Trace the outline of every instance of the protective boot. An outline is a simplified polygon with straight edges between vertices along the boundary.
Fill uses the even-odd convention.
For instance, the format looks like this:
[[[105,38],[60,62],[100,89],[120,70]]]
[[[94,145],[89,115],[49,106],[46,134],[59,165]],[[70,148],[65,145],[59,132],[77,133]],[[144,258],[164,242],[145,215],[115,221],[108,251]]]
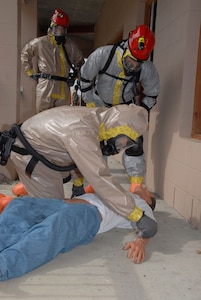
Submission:
[[[85,193],[90,193],[94,194],[95,192],[95,191],[91,185],[90,184],[86,186],[84,190],[85,190]]]
[[[17,183],[12,189],[12,193],[17,196],[19,197],[19,196],[23,195],[27,195],[28,193],[25,188],[21,182]]]
[[[80,177],[78,178],[73,180],[73,184],[72,191],[71,199],[77,196],[79,196],[83,194],[85,194],[84,185],[84,177]]]
[[[10,202],[13,198],[13,196],[5,196],[4,194],[0,194],[0,214],[2,213],[5,208]]]
[[[77,186],[73,185],[72,190],[72,192],[71,199],[77,196],[79,196],[85,194],[84,186],[83,185],[79,186]]]

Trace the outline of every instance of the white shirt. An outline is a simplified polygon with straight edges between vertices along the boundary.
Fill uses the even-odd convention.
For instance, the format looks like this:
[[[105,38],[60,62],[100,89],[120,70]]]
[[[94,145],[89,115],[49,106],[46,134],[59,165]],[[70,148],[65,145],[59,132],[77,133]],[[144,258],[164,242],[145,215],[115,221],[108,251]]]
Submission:
[[[131,229],[136,228],[136,224],[123,217],[119,215],[118,215],[106,206],[100,199],[96,194],[91,194],[87,193],[80,196],[76,196],[76,198],[84,199],[85,200],[89,202],[93,205],[97,207],[102,216],[102,221],[99,230],[97,234],[105,232],[110,230],[116,227],[117,228],[124,228]],[[138,195],[132,194],[135,204],[144,211],[145,214],[151,218],[156,221],[153,214],[152,210],[145,200],[141,199]]]

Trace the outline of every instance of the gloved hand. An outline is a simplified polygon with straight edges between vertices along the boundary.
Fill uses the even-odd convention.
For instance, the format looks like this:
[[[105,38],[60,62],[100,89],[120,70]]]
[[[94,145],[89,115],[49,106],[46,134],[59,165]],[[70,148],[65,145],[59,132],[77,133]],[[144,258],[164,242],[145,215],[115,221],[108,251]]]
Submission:
[[[78,186],[73,185],[72,190],[72,194],[71,199],[74,197],[79,196],[83,194],[85,194],[84,185]]]
[[[27,75],[31,78],[37,81],[38,81],[38,75],[36,74],[34,74],[33,69],[29,69],[31,70],[27,71]]]
[[[138,188],[142,187],[142,183],[139,183],[131,182],[130,186],[130,190],[129,191],[133,193],[135,193],[135,190]]]
[[[143,215],[139,221],[136,224],[138,228],[141,232],[141,237],[144,238],[150,238],[154,236],[157,232],[157,222],[151,218],[149,217],[145,214],[143,214]]]
[[[29,78],[31,78],[38,82],[38,75],[37,74],[33,74],[29,76],[31,77]]]

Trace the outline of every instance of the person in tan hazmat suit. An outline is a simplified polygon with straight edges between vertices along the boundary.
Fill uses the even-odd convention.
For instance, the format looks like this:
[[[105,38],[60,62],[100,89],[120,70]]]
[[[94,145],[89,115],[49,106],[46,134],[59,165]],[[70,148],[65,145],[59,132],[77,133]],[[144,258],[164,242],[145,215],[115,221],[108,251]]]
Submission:
[[[19,134],[19,126],[15,124],[11,131],[17,133],[10,156],[22,183],[31,197],[51,198],[64,199],[63,176],[62,172],[51,168],[43,162],[44,158],[55,165],[57,168],[76,164],[76,168],[70,172],[74,182],[77,180],[79,187],[81,180],[83,183],[84,178],[95,187],[96,193],[105,204],[115,212],[132,221],[149,231],[152,226],[149,226],[152,221],[136,206],[130,193],[124,190],[115,177],[111,175],[104,156],[114,155],[122,150],[132,146],[135,140],[146,131],[148,120],[148,114],[145,109],[134,104],[128,105],[120,105],[109,108],[101,107],[97,108],[75,107],[63,106],[44,111],[34,116],[27,120],[21,125]],[[38,154],[33,153],[33,148]]]
[[[122,41],[114,45],[109,45],[98,48],[90,55],[85,63],[81,68],[80,73],[80,82],[82,97],[87,107],[100,106],[109,107],[121,104],[127,104],[134,103],[143,107],[149,112],[156,103],[156,99],[159,93],[160,86],[158,73],[154,65],[149,58],[155,44],[155,37],[151,30],[146,25],[140,25],[130,32],[128,39]],[[125,150],[122,156],[122,162],[130,180],[130,191],[133,192],[137,189],[143,191],[142,187],[146,171],[146,164],[143,149],[143,138],[141,135],[132,147]],[[85,190],[89,192],[96,188],[87,186]]]
[[[78,75],[80,68],[84,63],[84,59],[83,55],[76,45],[67,35],[67,28],[69,25],[69,18],[67,14],[60,9],[56,9],[51,19],[51,23],[47,35],[41,37],[35,38],[25,45],[21,53],[21,62],[26,72],[29,76],[37,81],[36,90],[36,114],[47,109],[63,105],[70,105],[70,97],[71,99],[70,86],[74,86],[74,82]],[[38,72],[34,74],[33,58],[36,56]]]

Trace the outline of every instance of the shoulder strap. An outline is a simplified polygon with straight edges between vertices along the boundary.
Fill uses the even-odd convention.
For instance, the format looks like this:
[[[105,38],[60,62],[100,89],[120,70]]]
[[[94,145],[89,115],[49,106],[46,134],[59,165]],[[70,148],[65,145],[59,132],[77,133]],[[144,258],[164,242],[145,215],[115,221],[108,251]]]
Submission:
[[[62,44],[63,49],[64,51],[65,57],[71,69],[73,70],[74,74],[76,74],[77,73],[75,68],[71,61],[70,60],[68,55],[64,44]]]
[[[123,40],[119,42],[115,44],[114,44],[111,50],[108,58],[105,64],[105,65],[102,70],[99,71],[99,74],[101,74],[105,73],[109,66],[112,60],[116,50],[118,46],[121,46],[122,42],[124,42],[127,40]]]
[[[139,71],[133,74],[133,81],[136,83],[138,83],[140,78],[141,72],[141,68]]]

